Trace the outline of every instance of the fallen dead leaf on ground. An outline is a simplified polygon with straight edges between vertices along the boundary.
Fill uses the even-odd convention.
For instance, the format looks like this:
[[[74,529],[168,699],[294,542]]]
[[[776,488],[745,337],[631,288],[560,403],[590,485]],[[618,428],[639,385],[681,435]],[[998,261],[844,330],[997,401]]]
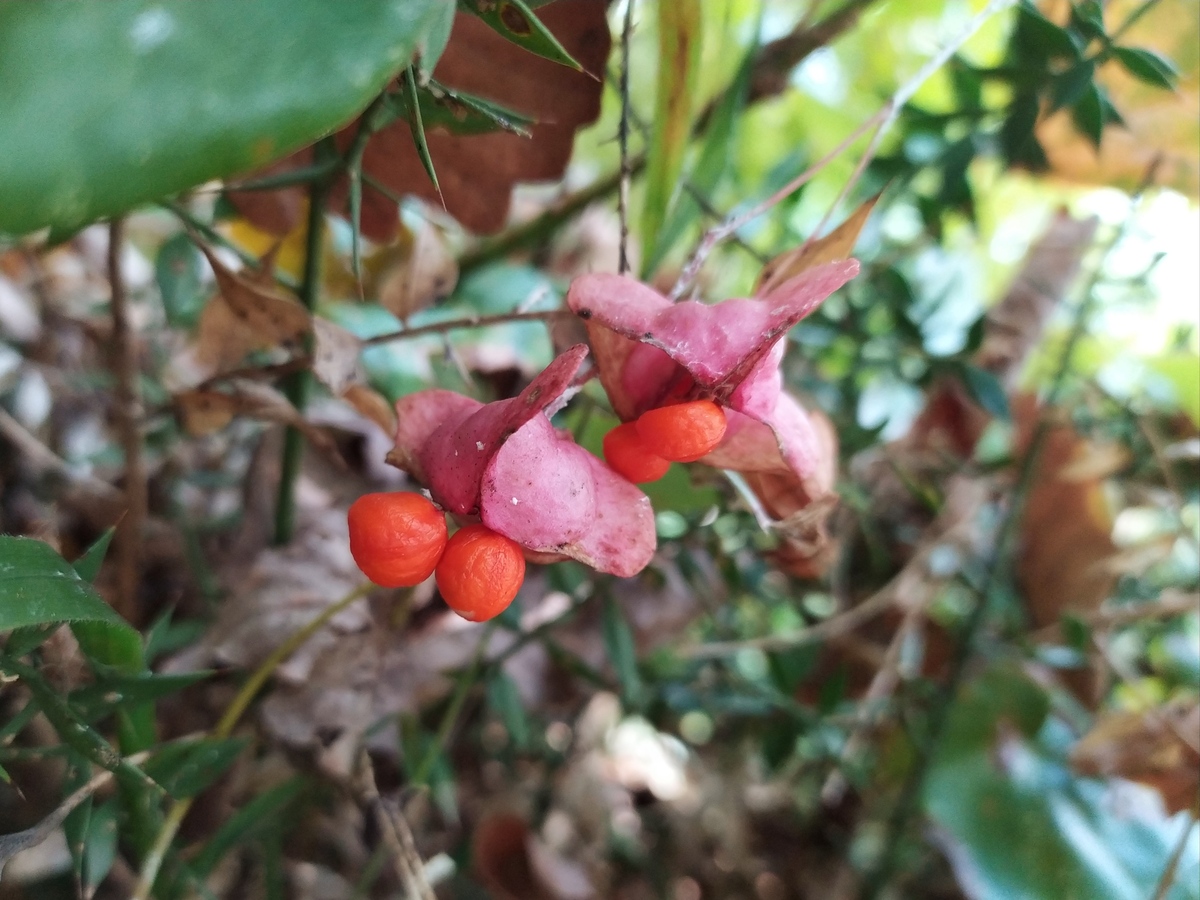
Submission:
[[[1101,777],[1120,777],[1146,784],[1158,790],[1169,813],[1191,810],[1194,814],[1199,811],[1200,771],[1200,706],[1193,701],[1142,712],[1115,712],[1100,718],[1089,732],[1076,744],[1071,753],[1071,765],[1082,774]]]

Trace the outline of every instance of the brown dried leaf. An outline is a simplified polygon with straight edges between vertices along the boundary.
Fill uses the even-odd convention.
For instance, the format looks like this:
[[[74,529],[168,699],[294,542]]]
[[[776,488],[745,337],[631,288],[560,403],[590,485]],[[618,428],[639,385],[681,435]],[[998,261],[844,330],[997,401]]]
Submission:
[[[1030,247],[1022,266],[1005,295],[988,313],[984,341],[974,360],[977,364],[995,374],[1010,390],[1014,386],[1030,353],[1039,343],[1046,323],[1075,281],[1085,256],[1092,244],[1099,222],[1098,218],[1075,219],[1064,210],[1060,210]]]
[[[197,354],[201,361],[220,370],[236,365],[249,350],[282,347],[293,351],[303,349],[305,336],[311,331],[311,316],[301,304],[257,277],[228,270],[206,247],[200,245],[214,272],[220,293],[210,301],[201,315]]]
[[[1076,744],[1071,754],[1071,764],[1083,775],[1124,778],[1149,785],[1159,791],[1169,813],[1187,810],[1198,811],[1198,791],[1200,783],[1200,706],[1194,701],[1189,704],[1179,703],[1144,712],[1119,712],[1106,715]]]
[[[176,394],[173,399],[177,412],[185,430],[196,436],[210,434],[223,428],[236,416],[241,416],[288,425],[296,428],[316,447],[335,459],[339,458],[335,444],[327,434],[307,421],[282,393],[267,385],[249,380],[232,380],[222,389],[196,389]]]
[[[585,72],[579,72],[535,56],[500,36],[472,14],[457,15],[451,39],[433,74],[445,86],[486,98],[534,120],[529,139],[507,132],[455,136],[435,128],[426,129],[427,141],[442,193],[435,191],[416,152],[408,121],[398,121],[380,131],[368,142],[363,161],[364,172],[394,193],[416,195],[444,207],[470,231],[487,234],[501,229],[507,219],[512,188],[519,182],[560,179],[571,154],[575,131],[599,116],[603,74],[611,44],[606,0],[562,0],[538,9],[538,16]],[[277,193],[300,194],[295,188],[282,192],[231,192],[230,199],[255,225],[281,235],[296,225],[299,205],[293,200],[279,200]],[[363,185],[361,231],[374,241],[389,242],[399,224],[396,203],[368,183]],[[311,150],[304,150],[272,168],[275,172],[303,166],[311,160]],[[344,213],[349,189],[344,178],[334,189],[330,205]],[[346,147],[359,127],[356,121],[336,136],[340,147]]]
[[[390,438],[396,434],[397,422],[394,407],[381,394],[364,384],[356,383],[348,386],[341,397],[361,414],[377,424]]]
[[[344,394],[350,386],[364,379],[360,364],[361,340],[345,329],[325,319],[313,316],[311,321],[314,337],[312,372],[336,396]]]
[[[791,278],[817,266],[849,258],[860,233],[881,195],[877,194],[865,201],[840,225],[824,237],[807,242],[798,248],[781,254],[766,264],[761,273],[755,296],[764,296]]]
[[[1018,578],[1028,603],[1031,616],[1038,627],[1056,623],[1066,611],[1083,612],[1096,609],[1108,596],[1115,580],[1106,564],[1117,551],[1111,537],[1113,520],[1100,478],[1067,478],[1061,473],[1072,464],[1090,455],[1090,445],[1070,425],[1054,425],[1048,432],[1029,493],[1022,522]],[[1040,413],[1035,400],[1027,395],[1014,399],[1014,417],[1019,430],[1027,436],[1019,444],[1026,445]]]
[[[458,265],[446,242],[443,232],[435,224],[423,219],[411,233],[411,240],[403,242],[399,245],[404,251],[376,278],[374,291],[380,303],[403,321],[413,313],[447,296],[453,291],[458,279]]]

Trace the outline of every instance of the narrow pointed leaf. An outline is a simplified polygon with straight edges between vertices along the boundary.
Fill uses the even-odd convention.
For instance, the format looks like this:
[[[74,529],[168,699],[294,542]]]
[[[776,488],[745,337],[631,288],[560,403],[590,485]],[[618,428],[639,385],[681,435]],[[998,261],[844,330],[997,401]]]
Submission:
[[[539,56],[581,71],[581,66],[565,49],[540,20],[522,0],[459,0],[460,7],[476,15],[505,38]]]
[[[702,12],[699,0],[678,0],[657,5],[660,51],[654,122],[648,154],[645,197],[641,220],[641,233],[646,259],[651,259],[677,187],[689,139],[700,70],[702,39]]]

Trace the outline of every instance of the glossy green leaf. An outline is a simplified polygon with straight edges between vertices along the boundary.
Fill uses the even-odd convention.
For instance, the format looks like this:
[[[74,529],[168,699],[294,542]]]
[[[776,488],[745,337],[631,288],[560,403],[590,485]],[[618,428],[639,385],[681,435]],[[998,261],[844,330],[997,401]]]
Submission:
[[[691,131],[694,101],[698,91],[702,44],[702,13],[700,0],[678,0],[658,5],[659,59],[654,120],[649,143],[644,203],[641,219],[641,234],[646,261],[651,260],[679,181]]]
[[[448,0],[359,0],[346,4],[315,0],[109,0],[105,2],[10,0],[0,6],[0,34],[5,35],[0,87],[6,113],[0,119],[0,184],[4,184],[4,202],[0,206],[0,231],[21,234],[46,225],[67,230],[213,179],[256,168],[331,131],[354,116],[409,60],[416,46],[443,15]]]
[[[90,583],[94,583],[109,547],[115,534],[115,528],[109,528],[72,564],[79,577]]]
[[[46,543],[28,538],[0,536],[0,632],[26,626],[62,622],[98,622],[109,628],[137,635],[74,569]]]
[[[508,40],[537,55],[581,71],[583,67],[571,56],[523,0],[459,0],[459,7],[477,16],[499,34]]]
[[[637,665],[636,650],[632,633],[620,607],[611,597],[607,597],[603,605],[602,624],[603,638],[608,657],[620,683],[624,701],[635,706],[639,704],[642,693],[642,681]]]
[[[1148,49],[1127,47],[1118,47],[1113,50],[1115,58],[1136,78],[1147,83],[1168,89],[1174,88],[1178,78],[1178,71],[1170,60]]]
[[[1073,737],[1063,723],[1045,716],[1050,703],[1044,691],[1017,671],[996,670],[966,688],[955,707],[925,787],[923,806],[968,898],[1019,897],[1036,900],[1076,897],[1098,900],[1142,900],[1153,895],[1183,820],[1113,814],[1112,799],[1102,783],[1074,776],[1065,762]],[[1196,897],[1196,840],[1186,848],[1175,889],[1167,897]]]
[[[1094,147],[1099,148],[1105,123],[1105,111],[1101,96],[1101,89],[1093,83],[1088,85],[1083,94],[1071,107],[1072,120],[1076,128],[1091,141]]]

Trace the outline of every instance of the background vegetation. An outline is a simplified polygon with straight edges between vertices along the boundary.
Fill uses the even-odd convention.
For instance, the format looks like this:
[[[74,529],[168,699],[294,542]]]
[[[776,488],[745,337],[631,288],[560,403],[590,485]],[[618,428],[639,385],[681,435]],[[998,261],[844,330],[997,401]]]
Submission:
[[[8,2],[0,10],[0,519],[0,897],[806,898],[811,897],[1200,897],[1200,597],[1200,215],[1200,8],[1184,0],[913,0],[530,3],[414,0]],[[853,248],[863,272],[788,334],[787,382],[838,436],[837,504],[796,505],[786,491],[703,466],[678,467],[651,487],[660,550],[642,575],[621,581],[572,562],[533,567],[515,606],[488,626],[454,618],[431,586],[367,593],[345,545],[345,507],[366,490],[416,489],[385,462],[396,398],[435,385],[489,400],[512,396],[582,331],[560,306],[573,276],[626,267],[664,292],[690,282],[705,300],[752,295],[766,265],[847,256]],[[555,420],[594,452],[617,419],[594,381]]]

